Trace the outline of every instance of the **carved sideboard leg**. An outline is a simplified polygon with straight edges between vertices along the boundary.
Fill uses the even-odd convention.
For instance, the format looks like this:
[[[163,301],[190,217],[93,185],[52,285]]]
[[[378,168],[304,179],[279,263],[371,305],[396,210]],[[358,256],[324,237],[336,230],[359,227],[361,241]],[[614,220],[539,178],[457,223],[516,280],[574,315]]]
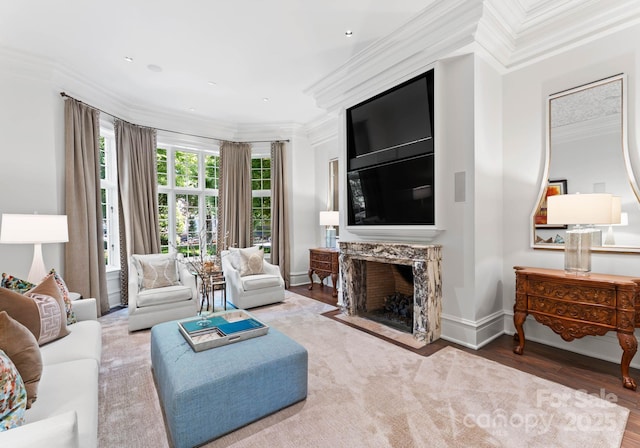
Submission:
[[[313,286],[313,277],[314,269],[312,268],[311,267],[308,271],[308,275],[310,279],[310,285],[308,288],[308,290],[312,290]]]
[[[617,334],[620,345],[623,350],[623,353],[621,363],[621,370],[624,387],[635,391],[637,387],[635,380],[629,376],[629,365],[637,350],[637,340],[635,336],[636,335],[618,332]]]
[[[514,347],[513,352],[522,356],[525,343],[525,339],[523,327],[523,324],[526,319],[527,313],[519,311],[515,311],[514,314],[514,323],[517,333],[517,338],[516,338],[514,334],[514,339],[517,339],[518,343],[517,347]]]

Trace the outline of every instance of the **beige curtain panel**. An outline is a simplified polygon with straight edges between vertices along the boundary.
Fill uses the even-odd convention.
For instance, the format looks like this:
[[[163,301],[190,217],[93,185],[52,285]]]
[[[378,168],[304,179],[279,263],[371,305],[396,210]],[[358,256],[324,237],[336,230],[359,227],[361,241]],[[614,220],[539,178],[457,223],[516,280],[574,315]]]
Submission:
[[[220,169],[218,215],[218,248],[237,247],[242,248],[252,246],[252,221],[251,162],[251,145],[246,143],[225,142],[220,145]]]
[[[286,159],[285,144],[282,142],[272,142],[271,147],[271,182],[272,194],[271,203],[272,211],[271,216],[272,220],[271,227],[271,262],[278,265],[282,276],[285,282],[285,287],[289,289],[290,283],[290,252],[288,214],[288,192],[286,170]]]
[[[121,302],[125,305],[128,301],[128,261],[131,254],[147,254],[160,253],[160,242],[156,174],[156,129],[138,126],[116,119],[114,123],[115,131],[118,180],[118,191],[120,214],[121,266]]]
[[[103,243],[103,220],[101,204],[99,160],[99,111],[71,98],[66,98],[64,109],[65,131],[65,181],[66,213],[68,218],[69,240],[65,248],[65,267],[64,278],[70,289],[79,293],[86,297],[96,297],[99,311],[100,315],[109,311]]]

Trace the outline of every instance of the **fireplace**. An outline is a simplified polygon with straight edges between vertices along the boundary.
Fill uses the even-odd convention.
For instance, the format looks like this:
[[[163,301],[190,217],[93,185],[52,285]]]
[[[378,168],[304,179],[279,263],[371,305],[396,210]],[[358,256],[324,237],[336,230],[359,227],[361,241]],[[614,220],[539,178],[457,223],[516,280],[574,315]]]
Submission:
[[[414,300],[413,268],[409,265],[385,263],[374,261],[366,261],[365,290],[366,302],[364,307],[355,310],[357,315],[410,334],[413,330]]]
[[[412,296],[412,318],[400,329],[410,332],[416,341],[426,344],[434,341],[440,337],[441,329],[442,288],[441,283],[441,245],[413,245],[400,243],[340,242],[340,263],[343,285],[342,312],[350,316],[362,316],[395,328],[402,319],[398,317],[378,317],[386,314],[384,308],[389,306],[389,297],[398,294],[405,296]],[[406,310],[400,312],[402,318],[406,314]],[[402,301],[403,297],[392,298]],[[385,322],[386,318],[393,322]]]

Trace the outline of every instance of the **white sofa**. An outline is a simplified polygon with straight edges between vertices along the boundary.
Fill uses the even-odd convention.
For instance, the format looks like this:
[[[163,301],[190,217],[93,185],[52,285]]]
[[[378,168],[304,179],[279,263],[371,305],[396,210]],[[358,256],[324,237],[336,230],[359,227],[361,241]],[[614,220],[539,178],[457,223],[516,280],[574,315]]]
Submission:
[[[42,346],[43,371],[38,387],[37,399],[25,415],[26,425],[0,433],[0,447],[25,448],[45,447],[50,448],[93,448],[98,446],[98,379],[102,348],[101,326],[97,319],[96,299],[73,300],[73,308],[79,321],[67,327],[71,334]]]
[[[278,266],[270,264],[265,260],[263,260],[263,274],[251,275],[242,277],[237,269],[233,265],[231,261],[232,255],[231,250],[225,250],[221,252],[221,263],[226,282],[226,299],[236,307],[240,309],[246,309],[284,301],[284,295],[285,285]]]

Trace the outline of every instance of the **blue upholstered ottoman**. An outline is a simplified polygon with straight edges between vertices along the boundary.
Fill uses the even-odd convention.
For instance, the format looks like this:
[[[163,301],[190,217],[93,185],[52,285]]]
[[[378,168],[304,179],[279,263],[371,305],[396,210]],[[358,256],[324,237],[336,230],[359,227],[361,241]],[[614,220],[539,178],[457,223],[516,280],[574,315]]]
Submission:
[[[151,327],[151,360],[159,398],[164,410],[168,431],[176,448],[193,447],[204,443],[306,398],[307,386],[308,353],[304,347],[273,328],[266,335],[195,353],[179,331],[176,322],[167,322]]]

